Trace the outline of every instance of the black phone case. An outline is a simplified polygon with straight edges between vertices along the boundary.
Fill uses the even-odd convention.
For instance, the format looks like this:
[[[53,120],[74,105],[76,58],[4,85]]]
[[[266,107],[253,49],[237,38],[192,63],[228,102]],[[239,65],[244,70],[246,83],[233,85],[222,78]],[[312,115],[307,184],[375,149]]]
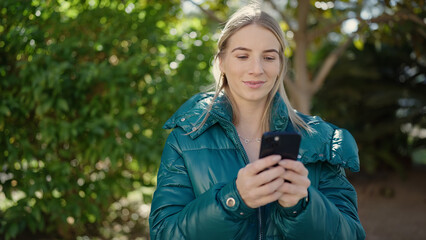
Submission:
[[[288,159],[297,160],[301,138],[299,134],[295,133],[281,132],[267,132],[262,135],[261,148],[259,157],[262,158],[271,155],[281,155],[282,159]]]

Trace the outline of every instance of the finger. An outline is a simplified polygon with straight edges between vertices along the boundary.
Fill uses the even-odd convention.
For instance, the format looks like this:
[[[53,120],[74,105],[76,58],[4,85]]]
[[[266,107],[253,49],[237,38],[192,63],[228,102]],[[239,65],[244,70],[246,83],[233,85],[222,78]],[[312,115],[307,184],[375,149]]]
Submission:
[[[240,192],[240,194],[243,200],[249,207],[254,208],[265,205],[266,204],[270,202],[278,200],[282,193],[276,191],[281,185],[282,184],[284,180],[280,178],[260,187],[251,188],[250,191],[246,192]],[[238,186],[237,184],[237,188],[238,190]]]
[[[255,208],[262,206],[263,206],[270,203],[278,200],[283,195],[279,192],[274,192],[270,194],[262,197],[258,198],[253,206],[250,207]]]
[[[302,186],[307,187],[310,185],[310,181],[308,177],[303,175],[301,175],[291,170],[287,170],[283,173],[282,177],[286,180],[290,182],[295,185],[299,185]]]
[[[276,179],[261,186],[257,189],[259,195],[263,196],[272,194],[272,193],[276,192],[278,188],[280,188],[283,183],[284,183],[284,179],[280,178],[276,178]]]
[[[284,160],[279,162],[279,165],[285,168],[286,169],[291,170],[304,176],[308,176],[308,171],[302,162],[286,159]]]
[[[259,173],[256,177],[257,178],[256,181],[258,181],[262,185],[270,182],[277,178],[282,178],[280,179],[284,178],[282,177],[285,171],[285,169],[280,166],[276,166],[278,167],[271,167],[266,170]]]
[[[276,190],[284,195],[298,196],[296,197],[300,198],[304,197],[308,195],[308,192],[307,187],[303,186],[301,186],[286,182],[285,182]]]
[[[277,190],[277,191],[282,193],[283,194],[295,194],[297,191],[297,186],[296,186],[293,184],[289,182],[284,182]]]
[[[246,167],[249,174],[254,175],[255,175],[264,170],[275,165],[276,164],[281,160],[281,156],[277,155],[272,155],[258,160],[254,162],[247,165]]]

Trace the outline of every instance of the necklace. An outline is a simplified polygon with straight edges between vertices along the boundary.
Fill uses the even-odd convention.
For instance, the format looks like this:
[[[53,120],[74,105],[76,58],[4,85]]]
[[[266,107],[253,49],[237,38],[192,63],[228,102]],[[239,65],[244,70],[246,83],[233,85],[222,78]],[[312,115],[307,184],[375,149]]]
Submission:
[[[240,135],[238,135],[241,140],[246,144],[250,144],[248,143],[252,142],[256,141],[254,142],[259,142],[259,143],[261,142],[261,138],[245,138]]]

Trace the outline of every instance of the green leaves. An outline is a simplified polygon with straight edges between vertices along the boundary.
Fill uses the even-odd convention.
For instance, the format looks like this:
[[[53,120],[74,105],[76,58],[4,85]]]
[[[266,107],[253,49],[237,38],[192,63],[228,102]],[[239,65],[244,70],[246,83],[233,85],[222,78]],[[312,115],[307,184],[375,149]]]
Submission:
[[[3,210],[0,214],[0,238],[9,239],[34,235],[53,236],[63,239],[73,239],[82,234],[109,224],[109,209],[112,204],[126,197],[129,192],[146,188],[142,204],[149,203],[164,141],[167,134],[161,127],[179,105],[211,80],[208,68],[214,46],[209,29],[203,29],[200,19],[179,19],[180,1],[161,1],[152,5],[142,1],[73,1],[23,1],[6,0],[0,2],[0,54],[6,58],[0,58],[0,163],[1,191],[5,193],[0,199]],[[138,223],[134,228],[146,228],[146,215]],[[105,238],[113,238],[103,230],[92,234]],[[180,29],[173,35],[169,34],[173,29]]]
[[[413,164],[412,157],[416,160],[415,152],[425,148],[425,137],[414,134],[413,129],[424,129],[425,125],[422,108],[426,102],[425,94],[418,94],[426,91],[425,81],[416,81],[416,77],[425,79],[421,61],[412,54],[415,47],[406,43],[402,47],[384,44],[381,48],[375,47],[374,38],[368,38],[365,43],[363,52],[353,47],[335,67],[315,102],[315,110],[328,118],[326,120],[349,129],[354,136],[358,143],[361,165],[364,171],[371,174],[384,169],[395,171],[401,175],[405,175],[405,170]],[[354,61],[354,59],[362,59],[362,61]]]
[[[11,112],[9,108],[7,106],[3,105],[1,106],[0,107],[0,113],[6,116],[6,117],[10,117],[11,116]]]

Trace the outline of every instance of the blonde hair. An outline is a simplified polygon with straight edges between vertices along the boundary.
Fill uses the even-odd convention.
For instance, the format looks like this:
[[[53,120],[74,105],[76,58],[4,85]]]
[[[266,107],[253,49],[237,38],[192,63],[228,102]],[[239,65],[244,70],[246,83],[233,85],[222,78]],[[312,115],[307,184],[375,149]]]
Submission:
[[[238,122],[238,117],[235,110],[236,106],[229,88],[226,76],[220,71],[219,64],[219,60],[223,55],[227,46],[228,39],[236,32],[242,28],[251,24],[255,24],[265,28],[272,32],[280,43],[280,48],[279,55],[281,63],[281,68],[276,82],[267,98],[266,107],[261,120],[261,128],[263,132],[270,131],[270,124],[272,103],[275,95],[278,91],[288,110],[288,116],[295,129],[299,131],[303,129],[309,133],[313,131],[296,113],[290,103],[284,88],[284,80],[286,69],[286,59],[284,55],[284,51],[286,44],[283,32],[277,21],[265,12],[260,10],[259,4],[251,4],[240,9],[231,16],[223,29],[218,42],[218,50],[214,58],[213,72],[215,79],[215,94],[206,114],[204,119],[200,125],[199,128],[204,124],[208,117],[213,105],[222,90],[230,101],[233,111],[233,120],[234,124]]]

